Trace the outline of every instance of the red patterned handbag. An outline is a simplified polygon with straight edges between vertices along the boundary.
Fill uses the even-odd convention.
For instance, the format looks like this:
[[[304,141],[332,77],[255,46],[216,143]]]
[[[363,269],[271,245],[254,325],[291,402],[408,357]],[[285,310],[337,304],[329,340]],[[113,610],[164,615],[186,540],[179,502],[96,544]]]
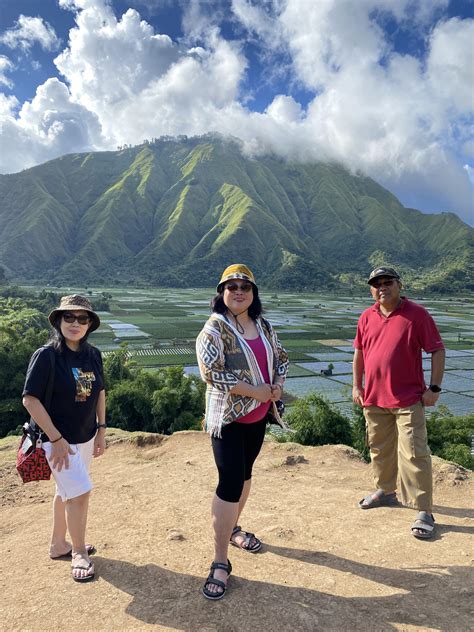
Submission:
[[[17,454],[16,468],[19,474],[22,479],[23,483],[42,480],[49,480],[51,475],[51,470],[46,458],[44,450],[42,447],[42,441],[40,437],[31,437],[36,433],[32,433],[30,427],[30,431],[25,430]]]
[[[42,480],[49,480],[51,475],[51,470],[46,458],[42,443],[43,432],[33,419],[23,425],[23,435],[17,453],[16,468],[24,483]],[[55,365],[55,353],[53,348],[49,346],[49,353],[51,365],[44,400],[42,402],[48,412],[50,408],[54,385]]]

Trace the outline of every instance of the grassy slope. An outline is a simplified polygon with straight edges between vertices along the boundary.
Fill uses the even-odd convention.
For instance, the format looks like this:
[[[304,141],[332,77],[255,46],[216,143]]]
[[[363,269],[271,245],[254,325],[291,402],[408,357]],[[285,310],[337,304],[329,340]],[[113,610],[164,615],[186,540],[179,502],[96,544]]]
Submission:
[[[65,156],[16,175],[0,176],[0,264],[20,277],[58,275],[64,279],[81,278],[86,282],[123,273],[156,280],[167,270],[202,275],[231,260],[245,260],[263,276],[278,282],[287,275],[298,277],[320,275],[322,283],[329,279],[329,268],[339,272],[366,271],[375,252],[414,271],[454,261],[464,266],[472,252],[473,230],[452,214],[429,216],[412,209],[405,209],[392,194],[367,177],[352,175],[336,164],[289,164],[272,157],[251,160],[242,156],[237,145],[208,138],[156,143],[119,151]]]

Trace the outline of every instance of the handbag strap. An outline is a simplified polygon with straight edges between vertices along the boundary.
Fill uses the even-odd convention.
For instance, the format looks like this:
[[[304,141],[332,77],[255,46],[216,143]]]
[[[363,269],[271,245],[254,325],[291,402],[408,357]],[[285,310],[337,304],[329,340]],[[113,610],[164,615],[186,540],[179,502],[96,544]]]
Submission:
[[[44,399],[42,402],[48,413],[50,408],[53,394],[55,373],[55,352],[53,347],[49,346],[45,346],[44,349],[49,349],[50,365],[50,370],[47,384],[45,392]],[[43,430],[37,425],[33,419],[30,419],[30,425],[35,434],[38,439],[41,435],[45,434]]]

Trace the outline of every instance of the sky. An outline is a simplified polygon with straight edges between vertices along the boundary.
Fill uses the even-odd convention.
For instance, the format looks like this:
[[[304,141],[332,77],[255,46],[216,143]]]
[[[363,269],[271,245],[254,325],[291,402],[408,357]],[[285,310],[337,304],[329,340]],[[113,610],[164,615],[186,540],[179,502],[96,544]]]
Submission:
[[[428,212],[452,211],[473,226],[474,158],[474,2],[466,0],[0,0],[0,173],[13,173],[67,153],[108,150],[164,135],[200,135],[211,131],[240,138],[249,157],[272,153],[292,161],[336,161],[356,173],[366,174],[393,192],[404,205]]]

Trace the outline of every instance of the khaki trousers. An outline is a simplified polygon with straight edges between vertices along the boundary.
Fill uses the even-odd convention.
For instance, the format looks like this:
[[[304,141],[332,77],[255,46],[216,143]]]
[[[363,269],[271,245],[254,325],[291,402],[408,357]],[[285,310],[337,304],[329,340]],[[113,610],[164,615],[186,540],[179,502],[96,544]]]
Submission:
[[[364,415],[366,420],[368,441],[372,463],[375,487],[389,493],[397,489],[397,474],[399,474],[401,498],[403,504],[430,513],[432,509],[432,473],[431,454],[427,441],[427,433],[423,403],[419,402],[407,408],[383,408],[372,406],[364,407]]]

